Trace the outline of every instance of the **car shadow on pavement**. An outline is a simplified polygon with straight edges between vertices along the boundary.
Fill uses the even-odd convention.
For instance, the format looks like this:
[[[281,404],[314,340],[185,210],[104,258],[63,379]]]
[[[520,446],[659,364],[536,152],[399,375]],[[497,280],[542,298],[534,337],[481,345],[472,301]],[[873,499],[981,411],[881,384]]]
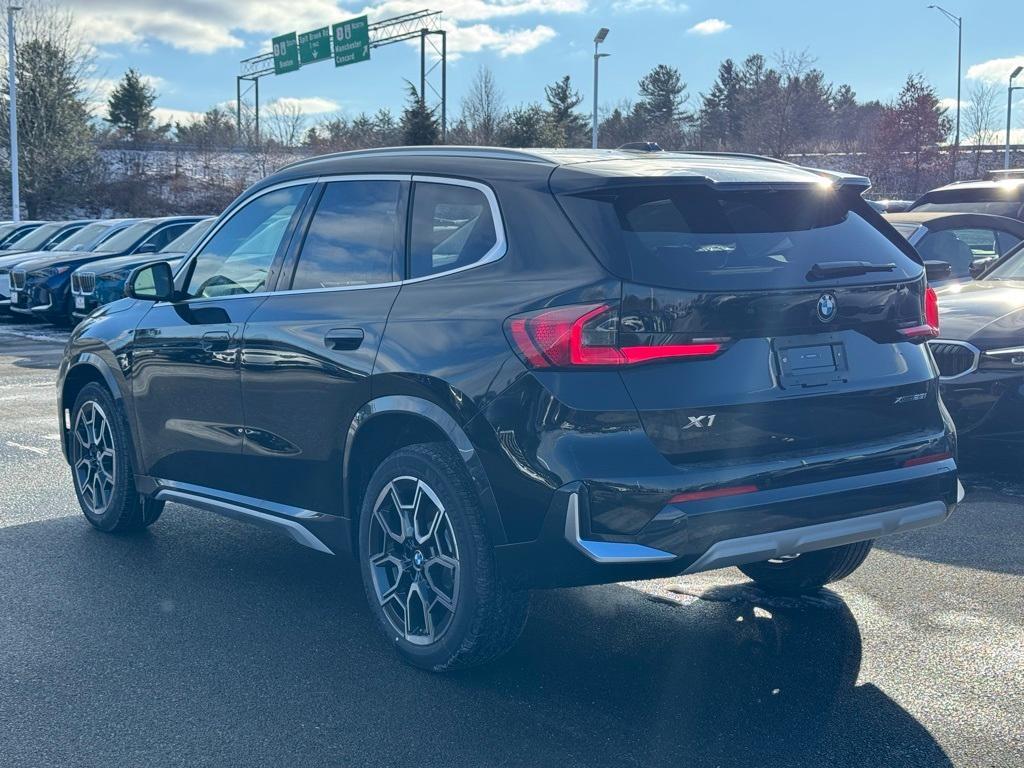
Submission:
[[[8,765],[306,766],[377,765],[679,766],[800,765],[944,766],[951,763],[930,733],[881,689],[857,682],[861,659],[861,636],[856,619],[840,596],[827,590],[807,599],[772,599],[748,584],[716,588],[675,603],[620,584],[538,593],[524,635],[511,654],[486,667],[439,677],[399,663],[373,624],[354,565],[287,544],[273,534],[172,505],[155,527],[140,535],[101,535],[76,516],[0,528],[0,719]]]

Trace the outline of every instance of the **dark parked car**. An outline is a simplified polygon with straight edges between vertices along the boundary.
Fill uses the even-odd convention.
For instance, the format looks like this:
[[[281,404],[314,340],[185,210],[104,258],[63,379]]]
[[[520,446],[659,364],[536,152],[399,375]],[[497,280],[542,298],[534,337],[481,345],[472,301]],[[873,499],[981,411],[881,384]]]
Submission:
[[[102,242],[136,221],[132,219],[109,219],[90,223],[65,239],[60,245],[60,252],[71,253],[91,251],[98,247]],[[52,255],[45,250],[40,251],[16,252],[6,255],[0,254],[0,314],[11,314],[11,271],[20,264],[37,258]]]
[[[932,212],[915,211],[906,213],[886,214],[885,218],[915,247],[926,262],[942,262],[950,265],[950,270],[944,281],[959,281],[970,280],[1005,254],[1024,239],[1024,220],[988,214]],[[937,285],[937,280],[930,280],[930,284]]]
[[[1019,219],[1024,219],[1024,179],[1009,179],[1005,180],[956,182],[930,191],[917,200],[908,210],[919,212],[945,212],[984,213]]]
[[[65,325],[74,322],[70,280],[71,272],[82,264],[116,256],[134,254],[153,254],[184,232],[201,218],[193,215],[140,220],[131,224],[102,242],[95,250],[86,252],[55,252],[19,263],[11,272],[12,291],[10,307],[12,311],[32,315],[59,325]]]
[[[167,261],[174,268],[197,244],[216,219],[211,217],[199,221],[156,253],[138,254],[108,258],[86,264],[74,270],[71,276],[71,287],[73,306],[72,316],[76,319],[82,319],[97,307],[123,298],[125,284],[132,271],[138,267],[155,260]]]
[[[93,251],[103,242],[115,234],[139,220],[133,219],[110,219],[91,222],[64,240],[60,248],[60,253],[76,253]],[[51,252],[44,251],[16,252],[6,255],[0,254],[0,313],[7,314],[11,313],[12,271],[21,264],[39,258],[51,256]]]
[[[860,198],[868,180],[762,159],[726,155],[437,147],[356,152],[298,162],[255,185],[234,203],[175,274],[160,261],[133,272],[125,300],[96,309],[72,334],[58,376],[60,427],[78,498],[88,522],[107,532],[151,525],[172,500],[277,529],[317,551],[358,556],[369,604],[387,639],[408,662],[437,671],[486,661],[512,645],[526,620],[529,588],[653,578],[736,565],[767,590],[800,593],[844,577],[863,563],[876,536],[941,522],[959,501],[954,428],[939,400],[937,372],[924,342],[936,334],[937,308],[916,251]]]
[[[942,291],[939,298],[942,320],[942,336],[929,344],[939,369],[942,396],[962,438],[980,444],[1024,443],[1024,244],[1021,244],[973,282]]]

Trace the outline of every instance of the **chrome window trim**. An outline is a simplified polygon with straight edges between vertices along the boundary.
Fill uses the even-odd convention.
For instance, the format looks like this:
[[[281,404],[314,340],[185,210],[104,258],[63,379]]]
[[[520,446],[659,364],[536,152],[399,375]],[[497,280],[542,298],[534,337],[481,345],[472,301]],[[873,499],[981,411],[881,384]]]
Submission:
[[[292,295],[360,290],[394,287],[422,282],[469,270],[500,260],[507,252],[507,242],[504,223],[496,196],[491,188],[482,182],[452,177],[420,174],[338,174],[293,180],[269,187],[246,201],[232,212],[232,216],[259,196],[281,188],[303,184],[329,183],[339,181],[403,181],[413,183],[432,183],[473,188],[481,191],[489,205],[495,229],[496,239],[495,245],[477,261],[461,267],[416,278],[402,279],[380,283],[371,283],[349,286],[264,291],[220,297],[198,297],[175,302],[181,304],[203,301],[219,301],[257,296]],[[194,252],[197,256],[208,240],[230,217],[211,228]],[[186,269],[192,261],[193,256],[186,261],[175,275],[175,280],[182,269]],[[157,306],[170,302],[157,302]]]
[[[952,381],[968,375],[978,370],[981,353],[980,349],[972,344],[961,340],[941,339],[936,338],[928,342],[930,353],[932,345],[944,344],[964,347],[973,353],[973,361],[970,367],[961,373],[951,376],[944,376],[940,374],[939,379],[944,382],[948,381]]]

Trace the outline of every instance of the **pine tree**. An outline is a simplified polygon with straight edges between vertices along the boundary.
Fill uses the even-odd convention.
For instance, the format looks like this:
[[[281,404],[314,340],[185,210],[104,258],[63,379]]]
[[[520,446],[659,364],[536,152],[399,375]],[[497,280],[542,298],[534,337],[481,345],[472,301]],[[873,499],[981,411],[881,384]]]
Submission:
[[[166,130],[166,126],[159,128],[155,127],[154,106],[157,95],[155,89],[144,81],[136,70],[130,68],[112,92],[108,100],[108,114],[106,121],[121,131],[131,141],[147,138],[156,133],[160,133]]]
[[[647,135],[641,139],[657,141],[664,149],[677,148],[683,143],[683,132],[691,117],[682,110],[686,100],[686,85],[677,69],[660,63],[639,81],[640,99],[635,108],[638,117],[642,119]]]
[[[405,145],[415,146],[422,145],[430,145],[438,143],[440,136],[439,126],[433,110],[428,108],[425,101],[411,83],[408,86],[408,102],[402,113],[400,124],[402,140]]]
[[[587,134],[587,119],[574,110],[583,100],[583,96],[572,87],[570,76],[566,75],[553,84],[545,87],[545,95],[548,106],[548,118],[550,123],[557,128],[557,146],[570,147],[586,146]]]

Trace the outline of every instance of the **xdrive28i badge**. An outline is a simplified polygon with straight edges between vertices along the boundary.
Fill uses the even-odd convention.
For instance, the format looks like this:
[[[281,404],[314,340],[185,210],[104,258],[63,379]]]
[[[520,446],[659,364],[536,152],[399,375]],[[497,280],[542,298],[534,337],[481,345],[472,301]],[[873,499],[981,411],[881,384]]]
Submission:
[[[831,322],[835,317],[837,313],[837,301],[834,293],[829,292],[821,295],[818,300],[816,308],[818,319],[823,322]]]

